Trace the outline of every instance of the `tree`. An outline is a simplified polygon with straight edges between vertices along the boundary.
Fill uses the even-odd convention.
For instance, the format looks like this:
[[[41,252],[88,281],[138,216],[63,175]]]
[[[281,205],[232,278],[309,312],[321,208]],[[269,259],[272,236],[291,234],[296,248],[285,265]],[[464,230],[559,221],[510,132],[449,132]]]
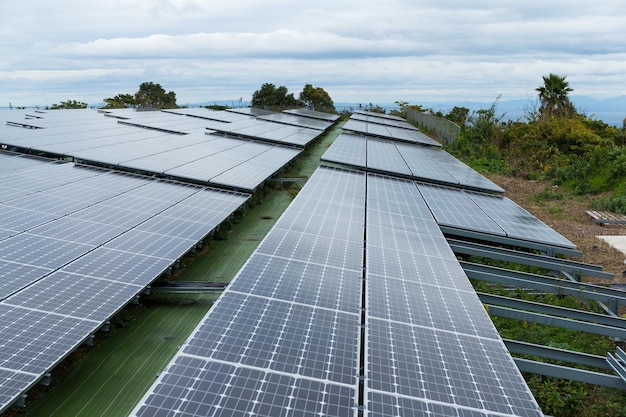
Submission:
[[[253,93],[251,104],[254,107],[272,110],[280,110],[291,107],[296,107],[297,103],[293,93],[288,93],[288,89],[284,86],[277,87],[273,84],[269,83],[264,83],[261,88]]]
[[[310,84],[306,84],[299,96],[299,101],[308,109],[330,113],[334,113],[336,112],[333,101],[327,92],[322,87],[314,87]]]
[[[409,105],[409,102],[403,101],[395,101],[396,106],[398,106],[398,110],[394,109],[390,110],[389,114],[392,115],[402,117],[406,119],[408,118],[408,110],[411,109],[421,113],[426,111],[422,105]]]
[[[145,82],[140,85],[139,90],[135,94],[134,99],[139,107],[144,108],[160,109],[163,108],[177,108],[176,99],[176,94],[172,91],[166,92],[160,84],[151,82]]]
[[[544,85],[540,87],[536,88],[541,104],[539,111],[541,116],[545,120],[552,116],[563,117],[570,117],[576,113],[574,107],[570,101],[568,95],[573,89],[569,87],[569,83],[565,79],[565,75],[564,77],[551,73],[547,76],[543,76]]]
[[[135,106],[137,105],[137,103],[134,96],[130,94],[119,94],[112,98],[106,98],[103,100],[106,104],[103,108],[125,108]]]
[[[66,101],[62,101],[58,104],[53,104],[50,108],[51,110],[60,109],[82,109],[86,108],[88,104],[83,102],[75,101],[77,100],[68,100]]]
[[[470,111],[468,108],[455,106],[445,117],[447,119],[457,124],[461,127],[465,127],[469,119],[469,115]]]

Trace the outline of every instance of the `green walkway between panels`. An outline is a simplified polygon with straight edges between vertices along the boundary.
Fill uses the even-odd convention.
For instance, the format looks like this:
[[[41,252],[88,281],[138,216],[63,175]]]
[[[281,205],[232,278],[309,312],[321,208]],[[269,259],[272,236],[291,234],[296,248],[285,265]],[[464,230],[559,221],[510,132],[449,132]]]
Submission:
[[[113,328],[109,333],[97,333],[94,347],[83,347],[73,354],[60,369],[53,370],[51,387],[30,390],[25,407],[18,415],[29,417],[62,417],[127,416],[154,381],[158,373],[165,368],[177,350],[209,310],[215,295],[177,295],[155,294],[142,298],[141,304],[128,307],[115,318]],[[273,189],[265,194],[261,203],[246,210],[242,218],[233,224],[226,240],[213,240],[197,255],[186,258],[181,262],[182,268],[174,274],[174,279],[193,281],[230,281],[242,266],[290,203],[302,184],[297,182],[291,185],[285,184],[286,189]],[[286,178],[308,178],[320,164],[320,157],[341,132],[341,127],[344,123],[340,121],[307,149],[298,158],[281,177]]]

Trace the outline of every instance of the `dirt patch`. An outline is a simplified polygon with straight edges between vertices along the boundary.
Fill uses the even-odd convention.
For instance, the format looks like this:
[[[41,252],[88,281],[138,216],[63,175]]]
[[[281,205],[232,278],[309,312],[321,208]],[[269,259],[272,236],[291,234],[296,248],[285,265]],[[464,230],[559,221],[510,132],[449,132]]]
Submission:
[[[620,283],[626,282],[623,272],[625,268],[624,261],[626,256],[596,236],[603,235],[626,235],[626,225],[613,225],[601,226],[595,223],[585,212],[591,209],[591,196],[571,197],[552,186],[549,182],[531,181],[502,176],[490,176],[491,180],[506,190],[505,196],[511,199],[575,244],[579,250],[583,252],[582,258],[575,258],[575,260],[603,266],[605,271],[615,274],[613,282]]]

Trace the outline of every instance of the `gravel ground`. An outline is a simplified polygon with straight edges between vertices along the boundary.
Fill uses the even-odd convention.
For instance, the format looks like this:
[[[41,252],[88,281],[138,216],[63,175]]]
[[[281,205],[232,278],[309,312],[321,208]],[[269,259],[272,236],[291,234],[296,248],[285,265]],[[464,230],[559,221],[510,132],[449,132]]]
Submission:
[[[582,258],[576,258],[576,260],[603,266],[605,271],[614,273],[614,283],[626,283],[626,279],[623,273],[626,267],[624,263],[626,255],[612,247],[596,236],[617,235],[626,235],[626,225],[611,225],[601,226],[595,223],[584,211],[591,210],[591,204],[592,196],[570,197],[547,182],[531,181],[502,176],[490,176],[491,180],[506,190],[505,195],[521,206],[575,244],[579,250],[583,252]],[[542,199],[537,197],[543,193],[543,195],[562,196],[562,199]]]

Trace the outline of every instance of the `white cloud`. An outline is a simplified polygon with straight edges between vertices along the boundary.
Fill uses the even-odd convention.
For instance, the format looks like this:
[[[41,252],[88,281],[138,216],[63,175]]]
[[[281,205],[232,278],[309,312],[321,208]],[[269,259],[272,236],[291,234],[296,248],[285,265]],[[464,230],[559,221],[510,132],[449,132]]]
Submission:
[[[27,2],[0,2],[0,55],[0,107],[10,100],[46,104],[68,98],[68,93],[83,101],[97,102],[120,92],[135,92],[141,82],[153,81],[177,92],[179,103],[248,97],[265,82],[284,85],[295,93],[307,82],[327,89],[335,101],[493,100],[501,93],[504,99],[528,97],[541,82],[541,76],[553,72],[566,76],[576,93],[602,97],[626,94],[626,29],[623,24],[626,14],[621,1],[607,0],[599,8],[597,2],[585,0],[573,4],[563,1],[488,2],[401,0],[379,1],[363,0],[299,2],[288,0],[236,0],[229,2],[218,0],[69,0],[62,2],[31,0]]]

